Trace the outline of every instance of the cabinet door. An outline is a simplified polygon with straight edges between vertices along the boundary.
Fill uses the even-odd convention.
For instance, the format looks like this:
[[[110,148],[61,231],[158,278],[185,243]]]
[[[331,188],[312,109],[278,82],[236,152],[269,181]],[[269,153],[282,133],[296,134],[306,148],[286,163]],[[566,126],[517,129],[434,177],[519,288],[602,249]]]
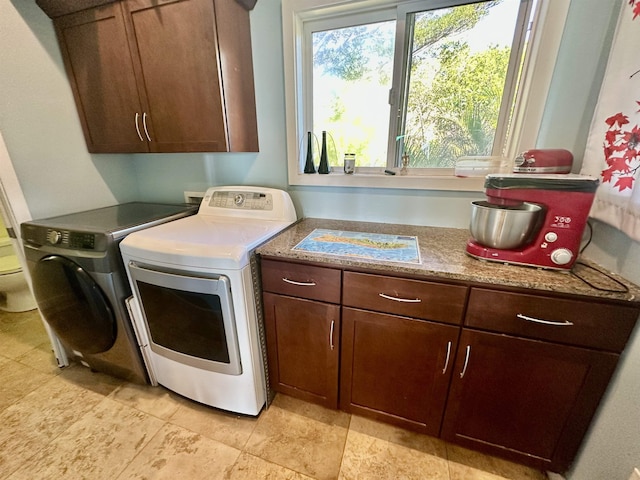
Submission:
[[[374,418],[435,436],[439,434],[449,381],[451,374],[459,328],[425,321],[344,307],[343,312],[340,406],[343,410]]]
[[[217,36],[215,23],[214,2],[210,0],[130,0],[123,3],[125,9],[132,53],[139,83],[146,91],[145,120],[150,140],[150,149],[154,152],[203,151],[227,151],[226,125],[224,120]]]
[[[442,433],[444,439],[471,448],[499,455],[539,468],[562,472],[567,468],[573,458],[617,363],[617,355],[613,354],[490,333],[463,330],[460,341]]]
[[[277,391],[331,408],[337,408],[338,388],[338,364],[340,321],[340,311],[339,306],[309,300],[264,293],[264,314],[266,329],[269,375],[272,387]]]
[[[121,6],[117,3],[58,18],[55,22],[56,32],[68,77],[71,85],[89,152],[148,152],[148,144],[138,133],[137,129],[142,129],[141,121],[143,113],[126,35]]]

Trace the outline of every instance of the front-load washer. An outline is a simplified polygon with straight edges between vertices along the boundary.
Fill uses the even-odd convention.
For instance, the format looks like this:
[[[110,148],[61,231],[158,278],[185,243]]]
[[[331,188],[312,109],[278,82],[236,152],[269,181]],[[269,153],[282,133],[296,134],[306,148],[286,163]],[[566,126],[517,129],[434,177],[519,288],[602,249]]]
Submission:
[[[20,225],[27,263],[32,279],[34,296],[45,322],[62,345],[67,357],[93,369],[137,383],[149,383],[148,374],[129,318],[125,300],[132,295],[117,244],[129,233],[194,214],[197,206],[174,205],[140,202],[131,202],[113,206],[26,222]]]
[[[133,233],[121,243],[120,247],[134,295],[131,310],[142,351],[149,366],[152,383],[159,384],[186,397],[219,409],[256,416],[266,403],[267,393],[264,357],[264,337],[257,311],[257,296],[254,254],[255,248],[296,221],[296,214],[289,195],[281,190],[259,187],[213,187],[207,190],[196,215]]]

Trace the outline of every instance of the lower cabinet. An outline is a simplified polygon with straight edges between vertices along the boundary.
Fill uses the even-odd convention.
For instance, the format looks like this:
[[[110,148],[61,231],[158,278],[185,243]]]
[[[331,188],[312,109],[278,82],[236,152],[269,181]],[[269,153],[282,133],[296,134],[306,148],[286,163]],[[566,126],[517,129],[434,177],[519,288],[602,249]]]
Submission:
[[[343,308],[340,395],[340,408],[346,411],[371,417],[434,436],[439,434],[459,331],[458,327],[350,308]]]
[[[278,391],[332,408],[338,408],[338,364],[339,350],[338,345],[340,326],[340,306],[303,299],[294,298],[265,293],[264,302],[270,378],[273,387]]]
[[[640,305],[581,297],[551,296],[526,290],[518,291],[395,277],[287,262],[263,261],[263,292],[271,385],[275,390],[330,407],[365,416],[441,438],[460,445],[541,469],[562,473],[570,467],[637,320]]]
[[[546,470],[565,471],[573,458],[617,363],[618,355],[604,352],[497,334],[464,329],[460,338],[459,351],[455,364],[442,431],[443,439],[468,447],[491,453]]]

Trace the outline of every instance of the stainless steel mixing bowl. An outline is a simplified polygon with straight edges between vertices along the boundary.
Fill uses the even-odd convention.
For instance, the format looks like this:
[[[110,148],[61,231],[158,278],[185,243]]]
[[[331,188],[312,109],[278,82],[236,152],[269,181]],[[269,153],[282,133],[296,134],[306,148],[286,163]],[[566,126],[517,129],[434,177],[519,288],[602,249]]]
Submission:
[[[536,204],[525,202],[519,205],[511,206],[494,205],[486,201],[473,201],[472,206],[470,228],[471,234],[475,241],[483,246],[501,249],[513,249],[522,247],[529,243],[534,237],[539,218],[543,210],[541,206]]]

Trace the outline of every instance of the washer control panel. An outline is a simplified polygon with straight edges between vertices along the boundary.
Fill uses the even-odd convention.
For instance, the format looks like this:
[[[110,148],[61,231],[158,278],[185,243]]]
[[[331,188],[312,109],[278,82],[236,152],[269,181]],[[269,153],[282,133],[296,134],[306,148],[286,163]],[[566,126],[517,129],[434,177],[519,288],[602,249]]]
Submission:
[[[94,250],[96,246],[96,235],[92,233],[88,233],[72,231],[49,229],[46,234],[47,244],[59,246],[65,248],[87,250]]]
[[[103,235],[87,232],[75,231],[52,228],[48,228],[39,226],[23,225],[23,239],[26,244],[40,247],[41,246],[53,247],[71,250],[78,250],[93,251],[105,249],[106,244],[106,240]]]

